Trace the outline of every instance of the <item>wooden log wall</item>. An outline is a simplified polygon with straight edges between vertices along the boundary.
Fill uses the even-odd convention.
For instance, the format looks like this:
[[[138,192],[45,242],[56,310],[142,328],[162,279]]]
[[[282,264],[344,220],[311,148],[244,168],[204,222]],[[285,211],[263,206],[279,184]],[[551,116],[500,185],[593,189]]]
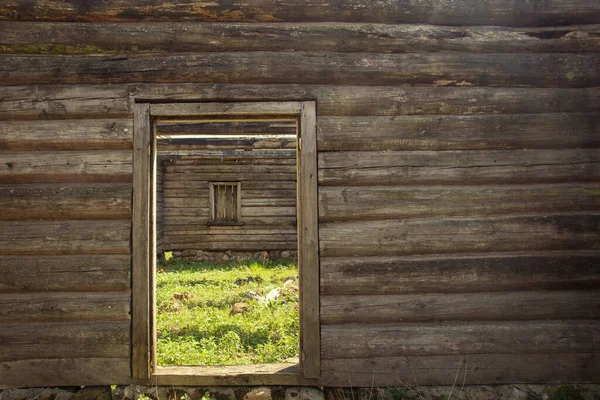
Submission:
[[[163,177],[162,246],[164,251],[174,250],[239,251],[250,252],[276,250],[297,250],[296,217],[296,157],[278,158],[274,156],[266,158],[222,157],[191,157],[169,158],[165,155],[161,165]],[[240,221],[243,225],[235,226],[211,225],[211,208],[209,192],[210,181],[234,181],[241,182],[241,212]]]
[[[600,100],[600,4],[594,0],[536,1],[488,0],[375,2],[364,0],[281,2],[259,0],[204,3],[90,1],[16,0],[0,5],[0,300],[7,323],[0,328],[1,343],[8,343],[0,361],[0,386],[124,383],[129,379],[129,324],[131,177],[132,105],[136,99],[156,101],[317,100],[321,280],[322,384],[333,386],[394,386],[401,381],[419,385],[465,383],[599,381],[600,172],[599,127]],[[22,295],[34,301],[24,310]]]

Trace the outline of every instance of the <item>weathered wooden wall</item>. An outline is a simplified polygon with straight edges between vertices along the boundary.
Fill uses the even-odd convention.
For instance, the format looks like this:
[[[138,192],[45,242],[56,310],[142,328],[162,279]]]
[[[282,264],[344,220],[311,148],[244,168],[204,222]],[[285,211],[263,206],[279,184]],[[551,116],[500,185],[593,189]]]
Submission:
[[[461,382],[471,383],[597,381],[600,374],[600,327],[599,316],[600,256],[600,24],[600,5],[596,0],[541,1],[484,0],[375,2],[364,0],[305,3],[264,1],[205,3],[107,2],[14,0],[0,5],[0,231],[0,301],[7,323],[1,325],[0,385],[119,383],[128,380],[132,100],[317,100],[318,115],[322,348],[322,385],[397,385],[399,380],[429,384]]]
[[[296,221],[296,157],[277,158],[195,157],[168,158],[162,161],[164,207],[162,217],[162,247],[164,251],[175,250],[236,251],[251,252],[269,250],[297,250]],[[209,190],[209,183],[216,181],[241,181],[241,226],[229,226],[211,225]]]

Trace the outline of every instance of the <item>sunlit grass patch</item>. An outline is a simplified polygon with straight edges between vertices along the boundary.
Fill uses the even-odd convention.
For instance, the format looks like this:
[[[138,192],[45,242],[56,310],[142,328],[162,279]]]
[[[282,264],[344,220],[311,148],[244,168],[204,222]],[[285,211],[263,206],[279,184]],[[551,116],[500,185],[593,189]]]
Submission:
[[[298,357],[299,324],[298,305],[297,266],[293,263],[272,261],[265,264],[255,261],[240,263],[219,264],[210,262],[172,261],[158,267],[157,276],[157,360],[159,365],[225,365],[281,362]]]

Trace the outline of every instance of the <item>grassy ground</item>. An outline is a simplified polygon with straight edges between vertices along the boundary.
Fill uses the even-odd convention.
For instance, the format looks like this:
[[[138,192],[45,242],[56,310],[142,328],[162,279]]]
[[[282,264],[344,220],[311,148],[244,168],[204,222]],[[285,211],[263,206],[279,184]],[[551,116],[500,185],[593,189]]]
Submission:
[[[299,330],[297,278],[298,271],[296,264],[271,261],[265,264],[255,261],[240,263],[219,264],[207,262],[172,261],[159,266],[157,274],[157,365],[225,365],[281,362],[298,356]],[[263,297],[276,288],[280,288],[279,300],[266,302]],[[251,298],[252,292],[256,292],[255,299]]]

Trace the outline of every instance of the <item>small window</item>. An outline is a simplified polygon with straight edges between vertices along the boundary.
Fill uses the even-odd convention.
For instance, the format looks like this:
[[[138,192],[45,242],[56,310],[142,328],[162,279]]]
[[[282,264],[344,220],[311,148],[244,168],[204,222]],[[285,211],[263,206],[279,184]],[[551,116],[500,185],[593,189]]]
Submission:
[[[210,193],[211,221],[212,224],[228,225],[237,225],[241,223],[240,219],[241,215],[241,192],[240,190],[241,182],[210,182]]]

